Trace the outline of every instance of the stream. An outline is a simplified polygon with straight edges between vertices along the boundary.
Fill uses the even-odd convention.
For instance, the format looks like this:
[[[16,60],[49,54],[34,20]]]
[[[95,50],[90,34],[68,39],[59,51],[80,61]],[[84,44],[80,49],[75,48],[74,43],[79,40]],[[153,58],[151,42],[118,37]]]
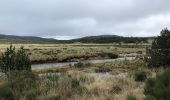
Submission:
[[[79,62],[52,62],[54,63],[49,63],[37,64],[33,64],[31,65],[32,69],[43,69],[48,68],[59,67],[69,65],[73,65]],[[80,61],[83,63],[94,63],[92,64],[98,63],[102,63],[109,62],[118,61],[129,60],[133,60],[137,57],[118,57],[120,58],[113,59],[109,59],[95,60],[90,60]]]

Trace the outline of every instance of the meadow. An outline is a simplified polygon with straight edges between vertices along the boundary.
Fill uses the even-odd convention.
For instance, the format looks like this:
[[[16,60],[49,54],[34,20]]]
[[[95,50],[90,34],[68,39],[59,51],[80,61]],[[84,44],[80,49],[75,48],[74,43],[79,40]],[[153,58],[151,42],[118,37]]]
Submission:
[[[61,62],[74,61],[81,60],[94,59],[115,58],[118,56],[131,56],[144,55],[145,53],[146,48],[150,45],[148,44],[120,44],[122,45],[114,43],[112,44],[87,44],[75,43],[73,44],[13,44],[16,48],[20,48],[20,46],[24,46],[24,47],[29,55],[32,62],[34,63],[38,63],[57,62]],[[9,47],[10,44],[0,44],[0,53],[3,53],[5,50],[5,48]]]
[[[147,68],[142,58],[143,58],[146,52],[146,48],[150,46],[150,44],[114,44],[116,43],[110,44],[84,44],[77,43],[73,44],[13,44],[18,50],[20,46],[24,46],[25,49],[30,58],[33,63],[43,63],[58,62],[62,62],[77,61],[78,63],[71,65],[63,66],[59,67],[38,69],[33,69],[32,71],[35,76],[35,82],[36,88],[31,89],[27,92],[21,93],[15,88],[15,95],[17,95],[20,100],[35,100],[33,99],[42,100],[142,100],[145,96],[143,92],[144,85],[143,81],[138,81],[134,78],[136,73],[145,72],[147,75],[147,77],[154,77],[159,69],[156,68],[150,69]],[[137,57],[133,60],[127,60],[117,61],[102,63],[82,63],[81,61],[87,60],[98,59],[114,59],[120,57]],[[9,44],[0,44],[1,53],[5,52],[5,48],[9,47]],[[1,86],[6,83],[6,79],[2,74],[0,82]],[[21,87],[16,83],[14,86],[17,87]],[[14,83],[20,81],[15,79]],[[24,82],[20,84],[28,84]],[[13,79],[13,76],[10,77]]]

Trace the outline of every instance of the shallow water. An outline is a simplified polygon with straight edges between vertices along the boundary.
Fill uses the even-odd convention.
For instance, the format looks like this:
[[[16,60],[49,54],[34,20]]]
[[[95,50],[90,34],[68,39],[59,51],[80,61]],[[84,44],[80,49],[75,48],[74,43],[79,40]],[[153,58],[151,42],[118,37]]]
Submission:
[[[73,65],[77,63],[78,62],[53,62],[55,63],[50,63],[36,64],[32,64],[31,68],[32,66],[32,69],[39,69],[48,68],[59,67],[69,65]],[[83,63],[102,63],[109,62],[118,61],[129,60],[133,60],[137,57],[119,57],[121,58],[112,59],[108,59],[96,60],[92,60],[80,61]]]

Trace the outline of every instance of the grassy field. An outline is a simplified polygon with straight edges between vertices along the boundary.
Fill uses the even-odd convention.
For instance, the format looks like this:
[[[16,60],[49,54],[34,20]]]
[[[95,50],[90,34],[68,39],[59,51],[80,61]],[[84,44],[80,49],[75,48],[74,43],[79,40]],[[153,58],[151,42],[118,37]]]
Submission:
[[[68,61],[86,60],[89,59],[98,59],[111,58],[115,58],[116,55],[121,56],[131,56],[144,55],[145,53],[146,48],[150,45],[148,44],[137,44],[139,45],[133,44],[120,44],[122,45],[116,44],[84,44],[77,43],[73,44],[12,44],[17,48],[21,47],[19,46],[24,46],[26,50],[29,55],[32,62],[37,63],[41,63],[59,61],[59,62]],[[5,48],[9,47],[9,44],[0,44],[0,53],[3,53],[5,49]]]
[[[51,79],[53,80],[48,80],[49,84],[57,84],[55,85],[49,85],[49,89],[46,95],[41,95],[37,98],[40,99],[47,100],[50,98],[59,98],[62,100],[68,99],[71,100],[125,100],[129,96],[133,96],[137,98],[137,100],[143,100],[144,97],[143,90],[144,83],[135,81],[134,77],[134,73],[139,72],[146,72],[148,78],[149,77],[154,77],[158,71],[158,70],[161,71],[161,69],[149,69],[147,68],[142,60],[134,60],[130,61],[126,60],[128,61],[118,61],[106,63],[90,64],[86,64],[79,66],[73,65],[75,66],[69,66],[39,70],[33,70],[34,73],[38,74],[41,79],[46,80],[53,78]],[[41,87],[44,83],[42,82],[39,88],[43,88]],[[75,87],[71,86],[75,84]],[[54,78],[57,77],[57,79]]]
[[[148,69],[145,65],[144,61],[140,59],[134,59],[136,60],[112,61],[114,62],[100,63],[93,64],[91,63],[84,63],[86,64],[80,62],[76,64],[72,65],[65,66],[52,68],[40,69],[34,69],[33,72],[36,77],[36,89],[32,90],[25,94],[20,96],[20,100],[27,100],[26,97],[34,97],[39,100],[127,100],[128,97],[134,97],[138,100],[142,100],[145,96],[143,92],[144,82],[139,82],[135,80],[134,75],[137,72],[145,72],[147,75],[147,77],[154,77],[158,71],[163,69]],[[145,55],[145,51],[149,44],[120,44],[122,45],[116,44],[83,44],[77,43],[75,44],[13,44],[17,50],[20,46],[24,46],[32,61],[36,61],[40,63],[42,62],[57,61],[71,61],[76,60],[97,59],[114,58],[115,55],[122,56],[133,56],[138,57],[138,56],[142,57]],[[10,46],[7,44],[0,44],[1,53],[3,53],[6,47]],[[2,77],[1,76],[0,84],[6,83],[4,82],[7,80]]]

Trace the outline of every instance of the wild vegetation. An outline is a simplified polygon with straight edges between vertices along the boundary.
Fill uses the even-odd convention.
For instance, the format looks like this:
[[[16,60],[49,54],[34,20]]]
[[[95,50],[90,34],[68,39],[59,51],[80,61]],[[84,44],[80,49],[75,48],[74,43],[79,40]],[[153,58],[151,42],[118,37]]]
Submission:
[[[143,43],[139,44],[133,43],[123,43],[101,44],[84,44],[80,43],[70,44],[25,44],[24,47],[19,47],[23,44],[12,45],[8,48],[9,45],[0,45],[1,50],[0,63],[0,99],[3,100],[169,100],[170,98],[169,93],[170,95],[170,77],[169,79],[170,70],[168,69],[169,63],[168,64],[169,58],[169,30],[166,29],[162,31],[160,36],[153,41],[152,45]],[[77,63],[72,64],[64,66],[48,68],[37,69],[35,68],[31,68],[31,63],[51,62],[52,61],[63,62],[73,61],[77,61]],[[95,63],[83,63],[83,60],[100,59],[107,59],[109,58],[114,59],[118,57],[130,57],[135,57],[135,59],[130,60],[126,59],[122,60],[116,60],[111,62]],[[166,43],[166,46],[162,46],[162,43]],[[146,48],[149,50],[146,53]],[[160,52],[155,52],[155,50]]]
[[[158,66],[158,67],[162,66],[167,67],[169,64],[170,66],[170,31],[167,29],[163,29],[160,34],[160,36],[159,36],[154,40],[152,44],[151,49],[148,49],[147,53],[149,57],[147,60],[148,60],[149,67],[150,66]]]

